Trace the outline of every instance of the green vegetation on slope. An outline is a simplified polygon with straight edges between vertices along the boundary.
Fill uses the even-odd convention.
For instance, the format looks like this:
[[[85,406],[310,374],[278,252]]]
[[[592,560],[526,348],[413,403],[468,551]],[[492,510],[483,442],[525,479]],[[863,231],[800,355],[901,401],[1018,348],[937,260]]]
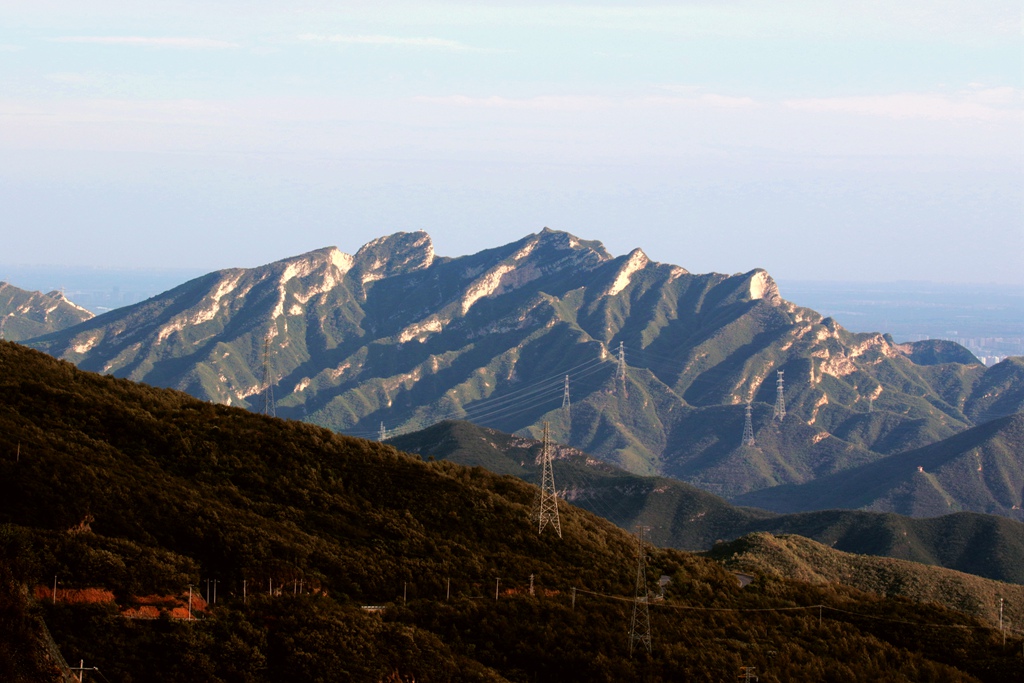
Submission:
[[[901,453],[839,473],[802,484],[781,486],[775,489],[752,492],[736,498],[743,503],[780,511],[813,510],[828,507],[889,511],[912,516],[933,516],[969,509],[1024,521],[1024,460],[1020,457],[1024,449],[1024,412],[998,418],[927,446]]]
[[[718,544],[709,554],[731,569],[759,576],[771,576],[818,584],[838,583],[880,595],[905,597],[918,602],[931,602],[979,617],[995,627],[999,627],[1000,599],[1004,600],[1003,622],[1020,628],[1024,621],[1024,586],[994,581],[963,573],[896,559],[874,557],[842,552],[803,537],[790,535],[777,536],[762,532],[748,535],[730,543]]]
[[[426,233],[400,233],[375,240],[351,257],[329,247],[252,269],[229,269],[203,276],[148,301],[104,315],[86,324],[31,340],[31,345],[88,369],[186,391],[203,400],[260,409],[264,342],[269,338],[268,367],[280,415],[364,437],[375,437],[382,422],[392,433],[418,430],[445,418],[467,419],[509,432],[537,436],[544,420],[556,425],[556,438],[637,474],[674,476],[726,497],[783,484],[802,483],[950,436],[1017,403],[1024,379],[1011,371],[993,378],[960,347],[947,344],[898,345],[882,334],[851,334],[833,320],[784,300],[769,275],[760,269],[734,275],[689,273],[676,266],[652,262],[639,250],[614,258],[600,244],[546,229],[507,245],[456,258],[436,258]],[[771,421],[776,372],[785,371],[788,418],[781,426]],[[753,401],[757,447],[739,448],[745,402]],[[570,376],[573,408],[569,417],[560,417],[562,379]],[[628,368],[625,380],[618,380],[614,358],[621,344]]]
[[[12,341],[20,341],[65,329],[93,318],[92,313],[68,301],[60,291],[53,291],[46,294],[22,290],[6,282],[0,281],[0,338]]]
[[[655,544],[689,550],[706,550],[719,540],[730,540],[757,531],[802,535],[847,552],[898,558],[953,569],[1003,581],[1024,583],[1024,524],[1003,517],[959,512],[925,520],[878,512],[831,510],[784,514],[737,506],[683,482],[666,478],[634,475],[568,447],[553,443],[555,482],[567,500],[630,531],[640,524],[650,528],[649,536]],[[453,420],[389,440],[390,444],[425,457],[443,458],[466,466],[482,466],[496,473],[513,475],[535,484],[540,484],[540,442]]]
[[[1008,642],[973,618],[932,606],[875,598],[851,589],[764,578],[743,589],[719,564],[681,551],[650,549],[649,577],[671,576],[664,600],[651,601],[654,652],[630,657],[626,631],[635,582],[635,540],[601,519],[568,505],[560,507],[564,537],[537,534],[530,515],[537,491],[522,481],[444,462],[426,462],[383,445],[343,437],[307,424],[287,422],[198,401],[183,394],[86,373],[10,343],[0,343],[0,562],[22,586],[49,586],[55,574],[66,589],[101,588],[114,591],[116,604],[38,603],[32,613],[43,616],[67,659],[98,667],[109,680],[226,681],[600,681],[734,678],[741,665],[757,666],[762,680],[937,681],[1001,680],[1015,672],[1020,641]],[[126,619],[118,613],[152,592],[181,595],[207,578],[219,579],[219,600],[195,621]],[[386,604],[382,614],[363,611],[364,604]]]

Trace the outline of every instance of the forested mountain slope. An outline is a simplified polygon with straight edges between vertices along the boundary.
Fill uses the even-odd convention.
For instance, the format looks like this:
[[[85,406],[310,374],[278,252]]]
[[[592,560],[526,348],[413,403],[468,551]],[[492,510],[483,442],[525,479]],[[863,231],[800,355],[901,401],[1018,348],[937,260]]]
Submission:
[[[1024,583],[1024,523],[986,514],[939,512],[942,516],[922,520],[899,514],[833,509],[783,514],[733,504],[683,482],[667,478],[635,475],[569,447],[551,442],[555,485],[566,500],[605,518],[628,531],[639,525],[648,526],[650,540],[659,545],[689,550],[709,550],[717,541],[730,540],[757,531],[803,535],[841,551],[895,558],[954,569],[1004,581]],[[443,422],[428,429],[393,438],[388,442],[405,451],[516,476],[539,486],[541,479],[541,442],[484,428],[465,422]],[[805,509],[830,508],[828,492],[822,490],[820,499]],[[832,482],[839,493],[845,490],[840,482]],[[863,481],[860,488],[871,488]]]
[[[108,680],[214,681],[524,681],[715,680],[737,676],[741,666],[756,666],[762,680],[814,680],[837,675],[849,681],[996,681],[1015,676],[1020,640],[1007,641],[976,618],[936,606],[874,596],[838,585],[818,586],[765,576],[745,588],[715,562],[685,552],[647,548],[646,572],[639,572],[636,540],[595,516],[567,505],[560,506],[562,536],[538,532],[531,511],[537,490],[519,480],[445,462],[425,462],[388,446],[344,437],[318,427],[205,403],[180,393],[91,374],[8,342],[0,342],[0,551],[5,586],[20,585],[43,597],[27,609],[46,621],[66,659],[96,667]],[[14,601],[0,601],[0,618],[14,627],[4,641],[29,643],[29,651],[0,649],[0,668],[10,680],[45,680],[30,624]],[[650,577],[651,650],[627,639],[637,575]],[[191,601],[194,618],[129,618],[154,597]],[[217,602],[199,599],[205,578],[217,580]],[[93,595],[91,602],[73,602],[72,595]],[[661,574],[670,578],[660,599]]]

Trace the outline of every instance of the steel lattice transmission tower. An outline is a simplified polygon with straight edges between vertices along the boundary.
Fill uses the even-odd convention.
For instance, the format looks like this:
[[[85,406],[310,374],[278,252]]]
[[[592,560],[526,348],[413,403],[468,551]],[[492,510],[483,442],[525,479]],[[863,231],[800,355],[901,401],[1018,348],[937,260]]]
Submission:
[[[638,643],[644,646],[649,654],[652,650],[652,643],[646,572],[646,556],[643,537],[646,527],[638,526],[638,557],[634,606],[629,636],[630,640],[629,645],[630,656],[632,657],[635,648]]]
[[[548,523],[552,526],[560,538],[562,537],[557,501],[557,494],[554,482],[552,462],[553,458],[549,446],[548,422],[545,422],[542,446],[542,479],[539,510],[538,533],[542,534]]]
[[[276,416],[276,411],[273,393],[273,386],[271,381],[270,358],[270,343],[273,336],[268,332],[264,340],[262,366],[262,380],[261,393],[263,397],[263,412],[265,415]]]
[[[752,424],[752,407],[750,402],[748,401],[745,410],[745,417],[742,440],[742,444],[746,446],[754,446],[755,442]]]
[[[378,441],[383,442],[387,439],[388,435],[386,430],[385,425],[382,420],[379,429],[379,436]]]
[[[784,381],[783,377],[784,371],[780,370],[777,373],[777,394],[773,418],[779,420],[780,422],[784,419],[786,414],[784,394]]]
[[[564,388],[562,405],[562,409],[567,427],[571,426],[571,407],[569,387],[569,375],[567,374],[564,379]]]
[[[617,379],[624,383],[626,379],[626,366],[624,348],[624,344],[620,340],[617,359]]]

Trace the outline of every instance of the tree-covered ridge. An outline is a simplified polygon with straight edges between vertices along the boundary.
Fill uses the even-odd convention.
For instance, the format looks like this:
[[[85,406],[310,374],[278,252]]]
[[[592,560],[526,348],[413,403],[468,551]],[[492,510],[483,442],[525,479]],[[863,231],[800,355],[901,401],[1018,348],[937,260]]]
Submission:
[[[110,312],[85,325],[33,340],[32,345],[87,369],[179,389],[206,400],[262,409],[264,346],[279,415],[373,438],[383,423],[390,432],[414,431],[446,418],[466,419],[510,432],[539,436],[541,422],[550,421],[555,438],[636,473],[673,476],[726,496],[820,477],[942,439],[1021,403],[1016,391],[1024,381],[1004,372],[1010,383],[988,381],[989,371],[956,348],[897,345],[882,334],[853,334],[813,311],[786,301],[762,269],[734,275],[689,273],[680,267],[651,261],[639,250],[614,258],[599,244],[547,229],[507,245],[456,258],[437,258],[426,233],[401,233],[375,240],[351,257],[331,247],[256,268],[222,270],[191,281],[146,302]],[[777,371],[784,371],[787,418],[781,425],[773,420]],[[756,446],[739,448],[746,401],[752,401]],[[563,377],[570,377],[572,411],[561,411]],[[621,346],[628,369],[620,380],[616,361]]]
[[[732,542],[717,545],[710,554],[731,569],[759,576],[771,576],[818,584],[838,583],[880,595],[905,597],[918,602],[931,602],[980,617],[996,628],[1002,618],[1005,624],[1021,625],[1024,621],[1024,586],[989,580],[972,575],[892,558],[881,558],[843,552],[800,536],[790,535],[775,536],[760,531]]]
[[[630,531],[640,524],[650,528],[649,537],[655,544],[689,550],[709,550],[717,541],[730,540],[757,531],[801,535],[846,552],[892,557],[959,570],[998,580],[1024,583],[1024,524],[998,516],[962,513],[926,518],[853,510],[829,510],[781,514],[754,508],[737,506],[688,484],[670,478],[637,476],[569,447],[552,442],[555,482],[565,499]],[[511,474],[539,486],[541,475],[538,459],[542,443],[459,421],[449,421],[388,441],[402,450],[470,466],[481,466],[500,474]],[[1004,433],[997,422],[991,423],[994,433]],[[823,496],[820,507],[827,507],[828,496]],[[845,488],[839,483],[834,484],[837,493]],[[972,429],[951,439],[971,434]]]
[[[818,587],[765,576],[742,590],[733,576],[711,560],[674,550],[648,549],[648,578],[656,595],[662,574],[669,577],[664,599],[650,600],[654,649],[630,656],[627,636],[637,567],[635,539],[588,512],[560,505],[563,536],[537,535],[530,511],[537,491],[522,481],[446,462],[426,462],[385,445],[340,436],[309,424],[288,422],[198,401],[184,394],[84,372],[6,341],[0,344],[0,554],[5,587],[30,586],[92,587],[113,590],[119,605],[2,601],[0,615],[13,628],[11,642],[37,643],[42,638],[25,616],[44,618],[66,659],[98,667],[109,680],[226,681],[520,681],[733,679],[741,666],[757,666],[762,680],[956,681],[997,680],[1013,673],[1021,643],[1011,638],[1004,649],[999,635],[969,616],[906,601],[880,600],[840,586]],[[219,599],[195,621],[125,619],[118,610],[142,595],[202,589],[205,578],[219,580]],[[39,660],[0,649],[0,668],[8,680],[41,680]],[[361,609],[366,604],[385,605],[383,613]]]
[[[890,512],[921,517],[939,515],[966,510],[995,514],[1024,521],[1024,411],[1010,415],[997,418],[932,444],[897,454],[832,475],[798,485],[781,486],[771,490],[752,492],[737,499],[743,503],[786,512],[834,507]]]
[[[25,291],[6,282],[0,281],[0,338],[12,341],[21,341],[71,327],[94,317],[92,313],[68,301],[60,290],[47,293]]]

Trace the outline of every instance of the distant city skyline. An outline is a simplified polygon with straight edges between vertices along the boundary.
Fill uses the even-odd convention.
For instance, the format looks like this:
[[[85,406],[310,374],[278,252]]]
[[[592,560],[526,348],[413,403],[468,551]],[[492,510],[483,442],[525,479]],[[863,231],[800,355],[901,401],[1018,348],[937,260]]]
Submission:
[[[427,230],[441,255],[458,256],[512,241],[546,226],[601,241],[616,255],[640,246],[652,258],[697,272],[766,269],[779,280],[904,280],[1024,284],[1024,116],[1020,3],[910,0],[898,4],[780,1],[640,3],[396,2],[157,2],[37,0],[0,2],[0,263],[211,270],[254,266],[328,245],[352,252],[373,238],[403,230]]]

